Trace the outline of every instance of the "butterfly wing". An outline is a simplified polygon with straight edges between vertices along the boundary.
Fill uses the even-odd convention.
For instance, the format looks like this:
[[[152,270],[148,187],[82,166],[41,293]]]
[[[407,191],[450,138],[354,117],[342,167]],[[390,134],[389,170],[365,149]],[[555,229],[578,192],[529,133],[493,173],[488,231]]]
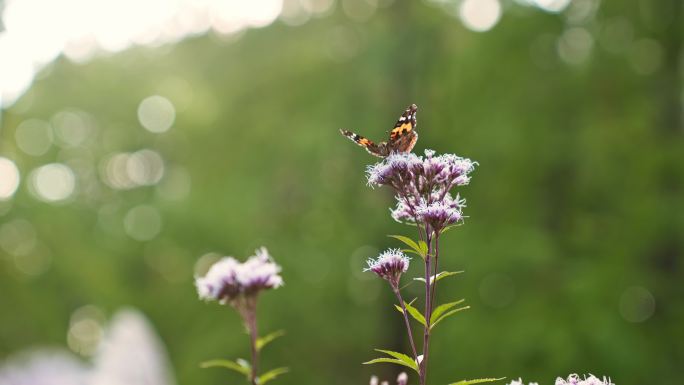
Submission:
[[[367,150],[370,154],[379,157],[386,157],[388,154],[386,141],[379,144],[374,143],[373,141],[353,132],[346,130],[341,129],[340,131],[342,135],[343,135]]]
[[[415,130],[417,123],[416,117],[417,107],[415,104],[411,104],[400,117],[394,127],[390,132],[388,146],[392,152],[399,152],[403,153],[410,152],[416,144],[418,138],[418,134]]]

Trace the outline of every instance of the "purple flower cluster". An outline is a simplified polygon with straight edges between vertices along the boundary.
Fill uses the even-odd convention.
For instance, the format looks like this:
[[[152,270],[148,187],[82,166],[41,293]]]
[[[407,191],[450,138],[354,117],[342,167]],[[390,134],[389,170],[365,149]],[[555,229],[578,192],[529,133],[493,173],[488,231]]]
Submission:
[[[398,153],[392,154],[380,162],[368,167],[367,172],[368,184],[373,187],[386,185],[391,187],[396,191],[397,207],[391,211],[393,218],[399,222],[420,223],[430,227],[433,231],[438,232],[446,227],[457,223],[463,220],[462,209],[466,204],[458,195],[452,196],[450,192],[454,187],[468,184],[470,180],[469,173],[473,171],[476,163],[468,159],[451,154],[445,154],[436,156],[434,151],[426,149],[424,158],[411,153]]]
[[[604,376],[602,380],[592,375],[583,379],[582,379],[576,374],[572,374],[567,377],[567,380],[560,377],[556,378],[555,385],[614,385],[610,379],[605,377]],[[509,385],[524,385],[524,382],[520,379],[509,382]],[[529,383],[529,385],[539,385],[536,383]]]
[[[398,284],[401,274],[408,270],[410,259],[399,249],[389,249],[385,251],[376,259],[371,258],[367,260],[368,268],[363,271],[372,271],[381,278],[388,280],[391,284],[395,285]]]
[[[233,257],[226,257],[213,264],[204,277],[197,277],[195,282],[200,298],[206,300],[216,300],[223,304],[230,303],[241,296],[250,297],[265,289],[277,288],[283,285],[283,278],[279,275],[281,267],[274,263],[266,248],[262,247],[256,251],[254,256],[249,257],[245,262],[241,263]]]
[[[397,378],[397,385],[407,385],[408,381],[408,377],[406,373],[402,371]],[[377,376],[372,376],[370,380],[370,385],[389,385],[389,382],[387,381],[380,382]]]
[[[558,377],[555,382],[555,385],[614,385],[610,379],[604,376],[602,380],[592,375],[583,379],[582,379],[576,374],[572,374],[565,380],[562,378]]]

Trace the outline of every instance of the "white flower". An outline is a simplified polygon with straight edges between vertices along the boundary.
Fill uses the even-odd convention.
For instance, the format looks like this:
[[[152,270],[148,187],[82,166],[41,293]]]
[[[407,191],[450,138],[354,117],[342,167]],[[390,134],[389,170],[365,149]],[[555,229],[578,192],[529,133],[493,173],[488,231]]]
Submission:
[[[576,374],[572,374],[565,380],[559,377],[556,380],[555,385],[614,385],[610,379],[604,376],[602,380],[590,374],[589,377],[582,379]]]
[[[227,291],[238,293],[236,277],[238,268],[240,264],[234,257],[226,257],[213,264],[205,276],[196,278],[196,285],[198,292],[200,298],[206,300],[217,300],[224,296],[230,295],[222,292]],[[229,290],[232,288],[236,290]]]
[[[241,295],[250,295],[264,289],[278,288],[283,285],[283,278],[279,275],[281,267],[274,263],[266,248],[262,247],[256,251],[255,255],[248,258],[245,262],[241,263],[232,257],[224,257],[211,267],[205,276],[196,278],[196,285],[200,299],[207,300],[217,300],[221,303],[226,303]]]
[[[371,258],[367,260],[368,268],[363,271],[372,271],[380,277],[389,281],[394,284],[398,283],[398,281],[402,273],[406,272],[409,266],[410,260],[400,249],[389,249],[385,251],[376,259]]]
[[[566,380],[560,377],[556,378],[555,385],[614,385],[609,378],[603,377],[603,380],[591,375],[588,378],[582,379],[576,374],[571,374]],[[524,385],[524,382],[520,379],[512,381],[507,385]],[[538,385],[538,383],[529,383],[529,385]]]
[[[273,261],[266,248],[262,247],[256,251],[255,255],[251,257],[245,262],[237,267],[236,279],[239,284],[247,291],[264,288],[277,288],[283,285],[282,277],[279,274],[281,270],[280,266],[276,265]]]

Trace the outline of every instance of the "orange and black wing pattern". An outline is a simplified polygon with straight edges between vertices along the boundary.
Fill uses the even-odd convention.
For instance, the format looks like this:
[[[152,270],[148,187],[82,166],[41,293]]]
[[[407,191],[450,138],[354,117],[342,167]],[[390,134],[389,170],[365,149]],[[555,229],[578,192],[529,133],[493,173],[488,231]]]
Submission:
[[[415,145],[418,138],[417,132],[415,131],[417,106],[413,103],[403,113],[391,131],[388,142],[382,142],[377,144],[370,140],[356,133],[346,130],[340,130],[341,133],[348,138],[367,150],[372,155],[383,158],[388,156],[392,153],[407,153],[411,151]]]
[[[341,129],[340,131],[343,135],[356,143],[360,146],[365,148],[370,154],[379,157],[386,157],[388,154],[385,141],[379,144],[374,143],[373,141],[353,132],[346,130]]]
[[[417,109],[417,105],[411,104],[400,117],[394,127],[390,132],[388,146],[391,152],[406,153],[411,151],[417,142],[418,136],[417,132],[415,130],[417,123],[416,117]]]

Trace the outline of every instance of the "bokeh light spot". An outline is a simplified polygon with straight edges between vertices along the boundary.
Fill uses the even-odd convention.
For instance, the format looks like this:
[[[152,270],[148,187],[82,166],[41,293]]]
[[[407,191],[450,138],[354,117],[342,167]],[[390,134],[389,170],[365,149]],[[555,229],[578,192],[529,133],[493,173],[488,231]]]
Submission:
[[[163,133],[170,129],[175,120],[175,109],[172,103],[167,99],[158,95],[154,95],[143,100],[138,107],[138,117],[142,126],[149,131],[155,133]]]
[[[154,185],[160,181],[164,173],[164,162],[160,155],[152,150],[145,149],[132,154],[127,158],[126,165],[126,169],[129,179],[134,183],[138,185]]]
[[[562,34],[557,43],[557,48],[559,57],[568,64],[577,65],[584,63],[589,59],[594,41],[592,36],[586,29],[578,27],[573,28],[569,28]]]
[[[495,26],[500,19],[502,11],[499,0],[464,0],[461,4],[459,10],[459,16],[464,25],[470,30],[478,32],[484,32],[489,30]]]
[[[571,2],[571,0],[534,0],[534,4],[538,7],[548,12],[554,13],[558,13],[563,11]]]
[[[86,305],[74,311],[71,316],[69,329],[67,335],[67,344],[71,350],[81,355],[90,356],[95,353],[104,335],[103,326],[105,319],[103,312],[98,308],[92,305]]]
[[[619,303],[619,310],[622,317],[629,322],[636,323],[640,323],[649,319],[655,313],[655,299],[651,293],[647,289],[637,286],[626,288],[626,290],[622,293]]]
[[[29,177],[29,187],[34,196],[44,201],[51,202],[56,202],[65,200],[71,196],[75,189],[75,184],[76,180],[75,175],[71,169],[67,165],[56,163],[52,163],[38,168],[32,171]]]
[[[52,255],[50,251],[46,246],[39,244],[33,251],[24,255],[14,255],[14,261],[15,265],[18,270],[23,273],[30,276],[37,276],[42,274],[47,271],[50,266],[52,259]]]
[[[20,174],[18,169],[13,161],[4,157],[0,157],[0,201],[7,200],[13,196],[17,189],[20,181]]]
[[[90,135],[91,129],[84,114],[79,113],[72,111],[61,111],[54,115],[51,121],[59,145],[63,147],[76,147],[82,144],[88,137]]]
[[[36,232],[30,222],[23,219],[15,219],[5,223],[0,226],[0,248],[7,253],[16,256],[24,256],[29,254],[35,249],[37,242],[37,237]]]
[[[26,154],[34,156],[40,156],[45,154],[50,148],[52,144],[52,131],[50,126],[47,122],[37,119],[29,119],[22,122],[15,130],[15,140],[19,148]]]
[[[157,187],[157,194],[163,199],[171,201],[179,201],[188,197],[191,190],[191,180],[190,175],[184,168],[176,166],[172,168],[166,173],[165,173],[163,178]]]
[[[372,17],[376,10],[377,6],[377,2],[369,0],[342,0],[342,8],[345,14],[351,19],[358,22],[363,22],[368,20]]]
[[[162,225],[162,219],[157,209],[151,206],[145,205],[141,205],[135,207],[128,211],[124,218],[124,228],[126,233],[132,238],[139,241],[147,241],[155,238],[160,233]]]
[[[511,304],[515,298],[516,294],[516,287],[514,282],[508,275],[497,273],[492,273],[483,278],[479,287],[479,294],[484,304],[494,308],[502,308]]]
[[[629,19],[622,17],[615,17],[604,22],[604,25],[601,31],[600,38],[600,42],[603,48],[609,52],[614,53],[620,53],[628,50],[631,46],[634,36],[634,28]]]
[[[383,281],[377,278],[369,280],[360,280],[355,277],[350,277],[348,280],[348,293],[350,298],[358,305],[368,305],[375,302],[379,296],[381,289],[385,289]],[[372,272],[368,274],[372,277]]]
[[[213,264],[217,262],[222,258],[221,254],[214,252],[208,252],[210,253],[203,254],[197,261],[194,266],[194,276],[201,277],[205,276]]]

